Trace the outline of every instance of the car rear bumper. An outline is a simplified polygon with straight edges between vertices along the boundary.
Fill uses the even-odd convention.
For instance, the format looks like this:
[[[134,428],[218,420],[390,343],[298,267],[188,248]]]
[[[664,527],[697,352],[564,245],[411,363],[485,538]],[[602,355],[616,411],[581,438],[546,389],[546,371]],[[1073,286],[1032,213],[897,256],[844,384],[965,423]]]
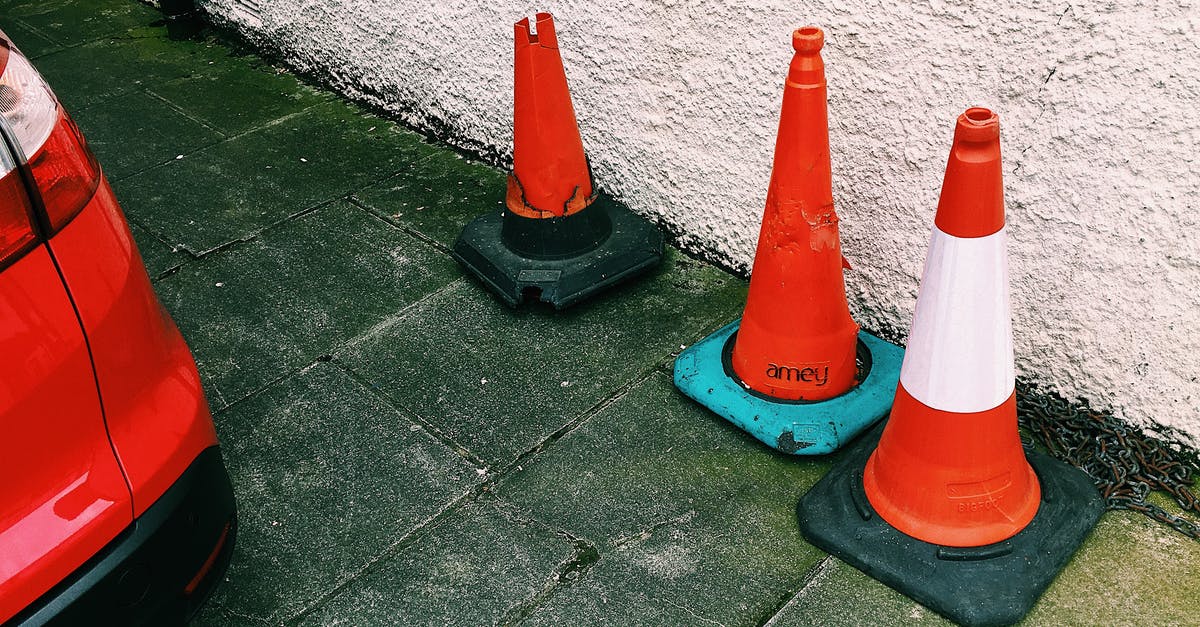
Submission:
[[[15,617],[16,625],[67,624],[180,624],[194,613],[226,571],[236,536],[236,510],[232,487],[217,446],[203,450],[176,482],[127,529],[74,573]]]

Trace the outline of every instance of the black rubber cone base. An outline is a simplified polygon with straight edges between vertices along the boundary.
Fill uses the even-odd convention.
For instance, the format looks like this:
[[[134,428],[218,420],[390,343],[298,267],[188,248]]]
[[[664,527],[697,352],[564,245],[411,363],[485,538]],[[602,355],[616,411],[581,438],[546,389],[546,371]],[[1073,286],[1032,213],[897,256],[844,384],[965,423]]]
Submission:
[[[995,544],[971,548],[946,547],[919,541],[896,530],[874,512],[863,489],[863,470],[882,433],[882,424],[848,450],[845,457],[802,498],[797,508],[801,531],[810,542],[943,616],[964,625],[1008,625],[1019,621],[1030,609],[1095,526],[1105,507],[1086,473],[1039,453],[1029,452],[1027,457],[1041,484],[1042,501],[1032,522],[1016,536]]]
[[[586,209],[562,218],[524,218],[505,211],[481,216],[466,226],[452,248],[452,255],[506,303],[514,307],[527,300],[539,300],[563,309],[656,266],[663,257],[664,236],[650,223],[601,193]]]

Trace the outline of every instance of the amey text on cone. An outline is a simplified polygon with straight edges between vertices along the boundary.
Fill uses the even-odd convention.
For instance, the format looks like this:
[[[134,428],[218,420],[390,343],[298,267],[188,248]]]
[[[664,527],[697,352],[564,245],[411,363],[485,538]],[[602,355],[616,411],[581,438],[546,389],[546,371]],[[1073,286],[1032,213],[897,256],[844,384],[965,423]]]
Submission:
[[[494,293],[512,307],[528,300],[542,300],[561,310],[611,286],[631,278],[660,263],[663,252],[663,235],[652,225],[594,188],[559,52],[556,29],[550,13],[538,13],[534,25],[526,18],[515,23],[513,170],[508,179],[503,211],[484,215],[467,225],[452,248],[452,255]]]
[[[1022,447],[1017,425],[998,117],[986,108],[972,108],[959,116],[899,382],[888,423],[858,445],[802,499],[797,509],[803,533],[815,544],[949,618],[966,625],[1003,625],[1018,621],[1027,612],[1094,526],[1104,508],[1097,492],[1084,472]]]
[[[862,331],[851,317],[846,299],[837,215],[834,208],[828,134],[826,80],[821,52],[825,36],[819,28],[807,26],[793,32],[794,55],[786,79],[771,177],[747,301],[742,318],[683,352],[675,363],[675,384],[686,394],[780,451],[801,454],[823,454],[834,450],[886,414],[899,373],[901,349]]]

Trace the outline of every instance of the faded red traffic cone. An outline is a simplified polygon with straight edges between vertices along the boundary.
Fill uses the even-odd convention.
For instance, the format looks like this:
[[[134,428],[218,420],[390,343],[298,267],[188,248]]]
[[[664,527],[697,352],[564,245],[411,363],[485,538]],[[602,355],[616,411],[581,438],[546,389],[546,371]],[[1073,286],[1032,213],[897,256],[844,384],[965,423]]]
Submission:
[[[514,138],[513,171],[509,176],[506,203],[510,211],[529,218],[559,217],[576,213],[593,201],[593,185],[561,59],[553,19],[549,12],[536,15],[536,32],[532,31],[529,19],[525,18],[515,23],[514,104],[513,133]]]
[[[825,39],[821,29],[807,25],[792,34],[793,57],[786,80],[770,184],[744,316],[683,351],[674,363],[674,381],[679,390],[777,450],[790,454],[815,455],[831,453],[887,414],[899,375],[902,349],[860,330],[850,317],[842,272],[844,266],[832,196],[824,66],[820,53]]]
[[[998,117],[986,108],[971,108],[958,118],[899,383],[889,420],[880,435],[866,439],[801,500],[798,511],[802,532],[815,544],[957,622],[969,625],[1011,624],[1025,615],[1098,520],[1104,508],[1087,474],[1021,446],[1017,422]]]
[[[825,37],[820,29],[809,26],[794,31],[792,41],[795,50],[785,86],[771,178],[746,305],[732,355],[732,367],[740,379],[753,390],[784,400],[823,400],[845,393],[855,382],[857,325],[850,316],[845,291],[837,215],[833,204],[828,132],[826,83],[821,52]]]
[[[663,237],[654,227],[594,188],[559,52],[557,33],[550,13],[538,13],[534,28],[526,17],[515,24],[513,170],[508,179],[505,202],[506,212],[482,216],[465,227],[452,249],[453,256],[510,306],[528,300],[542,300],[562,309],[654,266],[662,257]]]

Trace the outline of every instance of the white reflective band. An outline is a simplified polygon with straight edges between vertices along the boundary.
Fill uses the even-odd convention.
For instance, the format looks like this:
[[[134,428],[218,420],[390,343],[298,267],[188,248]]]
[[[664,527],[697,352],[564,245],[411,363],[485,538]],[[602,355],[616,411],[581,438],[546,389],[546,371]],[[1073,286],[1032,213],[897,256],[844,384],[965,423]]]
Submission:
[[[969,413],[993,409],[1009,398],[1015,387],[1005,230],[980,238],[961,238],[947,234],[934,226],[900,377],[902,385],[915,399],[934,409],[959,413]]]

